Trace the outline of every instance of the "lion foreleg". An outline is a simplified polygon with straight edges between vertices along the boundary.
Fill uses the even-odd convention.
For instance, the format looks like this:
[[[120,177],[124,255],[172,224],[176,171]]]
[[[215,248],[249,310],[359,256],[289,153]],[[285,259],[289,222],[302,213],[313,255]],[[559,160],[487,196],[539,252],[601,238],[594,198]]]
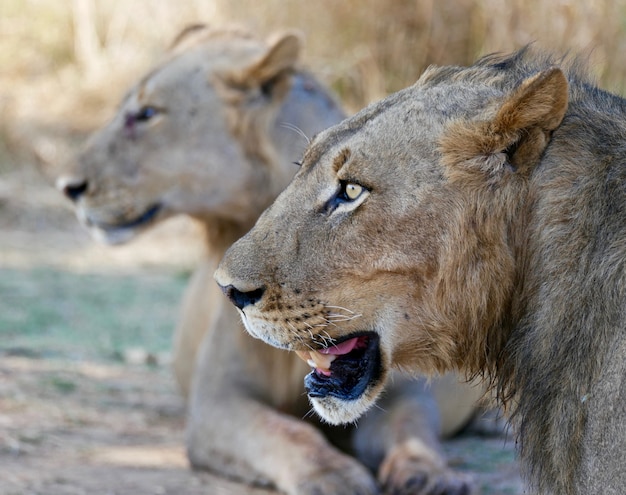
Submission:
[[[189,397],[192,379],[196,364],[196,356],[204,337],[211,325],[211,320],[216,317],[218,307],[222,304],[220,300],[221,294],[213,281],[213,273],[215,269],[215,263],[211,261],[203,261],[195,270],[186,289],[182,300],[179,319],[173,338],[172,365],[175,377],[182,395],[185,399]]]
[[[355,435],[355,447],[359,458],[378,473],[378,478],[385,493],[416,494],[444,493],[449,494],[469,494],[471,490],[470,480],[465,476],[455,472],[448,467],[440,441],[444,426],[448,429],[451,425],[443,425],[442,421],[450,422],[442,413],[432,389],[422,381],[410,381],[405,378],[396,376],[394,382],[385,398],[361,420]],[[441,386],[435,381],[433,387]]]
[[[275,388],[283,386],[291,370],[280,360],[287,359],[301,367],[299,359],[293,354],[271,348],[245,334],[239,323],[239,317],[229,305],[227,313],[207,335],[199,352],[189,405],[190,412],[187,427],[187,445],[190,462],[195,468],[208,469],[251,483],[270,483],[289,495],[374,495],[379,493],[376,481],[366,468],[354,459],[342,453],[328,443],[321,431],[299,418],[280,411],[275,403],[278,396],[283,410],[296,409],[295,404],[303,400],[302,377],[298,379],[299,387],[295,393],[277,393]]]

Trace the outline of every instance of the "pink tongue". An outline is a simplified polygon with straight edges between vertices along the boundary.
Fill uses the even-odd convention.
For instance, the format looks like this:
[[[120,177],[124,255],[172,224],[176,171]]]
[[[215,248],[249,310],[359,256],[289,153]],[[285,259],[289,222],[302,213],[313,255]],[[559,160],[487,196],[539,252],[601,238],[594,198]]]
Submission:
[[[352,351],[356,345],[358,341],[358,337],[345,341],[339,344],[333,345],[327,348],[318,350],[321,354],[332,355],[343,355],[348,353]]]

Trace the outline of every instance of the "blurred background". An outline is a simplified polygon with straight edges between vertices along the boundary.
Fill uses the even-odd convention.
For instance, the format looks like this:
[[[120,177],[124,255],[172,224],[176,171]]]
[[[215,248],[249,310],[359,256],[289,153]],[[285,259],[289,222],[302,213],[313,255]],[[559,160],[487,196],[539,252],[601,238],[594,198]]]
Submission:
[[[353,112],[371,102],[413,83],[429,64],[469,64],[482,54],[515,50],[531,42],[551,52],[580,54],[588,59],[590,72],[601,86],[622,95],[626,81],[626,0],[331,0],[1,0],[0,5],[0,268],[24,269],[60,267],[65,271],[134,270],[143,266],[157,270],[172,269],[179,275],[180,286],[201,252],[194,241],[195,227],[188,219],[176,219],[158,227],[130,245],[113,249],[93,243],[76,224],[69,205],[51,186],[55,176],[88,134],[112,116],[116,105],[132,83],[155,63],[182,27],[200,22],[218,25],[236,22],[262,37],[283,29],[299,29],[306,37],[303,64],[334,90],[348,111]],[[5,316],[16,311],[0,311],[0,328],[31,320],[33,315]],[[162,352],[170,346],[167,338],[154,338]],[[160,318],[163,330],[171,324],[171,311]],[[108,321],[102,329],[122,325]],[[54,288],[49,297],[64,293]],[[12,298],[4,297],[5,304],[11,304]],[[107,352],[118,352],[108,344]]]
[[[68,425],[107,425],[94,413],[113,412],[106,431],[154,435],[156,422],[164,428],[175,449],[147,459],[166,460],[169,466],[185,466],[180,449],[183,419],[167,363],[178,303],[188,276],[202,252],[194,224],[186,218],[171,219],[129,245],[114,248],[95,244],[78,225],[69,204],[52,186],[54,177],[88,134],[108,119],[127,88],[157,60],[183,26],[200,22],[216,25],[236,22],[262,37],[283,29],[299,29],[306,37],[303,64],[332,88],[350,113],[414,82],[429,64],[469,64],[484,53],[513,51],[529,43],[554,52],[581,54],[589,60],[589,71],[601,87],[623,95],[626,89],[626,0],[66,0],[1,0],[0,5],[0,463],[14,462],[14,477],[32,480],[45,471],[40,458],[35,470],[23,471],[28,454],[44,448],[55,435],[68,445]],[[95,365],[135,366],[135,368],[99,368]],[[513,462],[510,447],[505,462]],[[513,489],[489,493],[518,493]],[[500,454],[492,469],[499,470]]]
[[[11,141],[12,129],[18,128],[26,134],[46,131],[51,134],[80,133],[96,125],[109,115],[129,83],[153,63],[183,26],[200,21],[215,24],[237,22],[264,36],[276,29],[297,28],[304,33],[307,41],[304,62],[338,93],[349,109],[354,110],[414,82],[425,67],[431,64],[468,64],[481,55],[496,51],[511,51],[534,41],[541,47],[558,52],[584,53],[590,57],[592,71],[603,87],[621,93],[626,75],[626,65],[620,56],[626,47],[626,0],[341,0],[175,0],[2,0],[0,7],[0,106],[4,139]]]

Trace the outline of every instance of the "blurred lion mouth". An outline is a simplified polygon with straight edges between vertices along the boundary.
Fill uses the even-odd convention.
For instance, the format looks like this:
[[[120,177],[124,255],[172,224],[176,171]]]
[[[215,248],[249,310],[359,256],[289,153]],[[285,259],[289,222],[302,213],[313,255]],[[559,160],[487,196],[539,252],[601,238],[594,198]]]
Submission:
[[[87,221],[88,225],[95,227],[106,232],[129,229],[133,229],[144,226],[152,222],[158,215],[162,208],[162,204],[155,204],[147,209],[145,212],[132,220],[120,223],[105,223],[95,222],[88,218]]]
[[[322,398],[330,396],[345,400],[354,400],[359,398],[369,386],[379,381],[381,374],[381,355],[378,335],[374,332],[367,332],[350,336],[336,342],[331,346],[319,350],[305,351],[296,351],[299,357],[304,360],[313,368],[312,372],[305,377],[305,387],[310,398]]]

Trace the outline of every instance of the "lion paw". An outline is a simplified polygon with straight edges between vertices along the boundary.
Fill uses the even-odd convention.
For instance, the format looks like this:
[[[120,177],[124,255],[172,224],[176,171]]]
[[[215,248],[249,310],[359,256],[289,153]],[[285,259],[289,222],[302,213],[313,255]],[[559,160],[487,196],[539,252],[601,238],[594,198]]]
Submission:
[[[304,480],[297,486],[296,493],[299,495],[379,495],[380,493],[377,482],[367,469],[363,466],[351,459],[341,459],[330,467],[314,471]]]
[[[449,469],[442,458],[418,440],[412,439],[394,448],[386,457],[379,470],[379,479],[385,494],[390,495],[470,495],[472,491],[470,480],[465,476]]]

